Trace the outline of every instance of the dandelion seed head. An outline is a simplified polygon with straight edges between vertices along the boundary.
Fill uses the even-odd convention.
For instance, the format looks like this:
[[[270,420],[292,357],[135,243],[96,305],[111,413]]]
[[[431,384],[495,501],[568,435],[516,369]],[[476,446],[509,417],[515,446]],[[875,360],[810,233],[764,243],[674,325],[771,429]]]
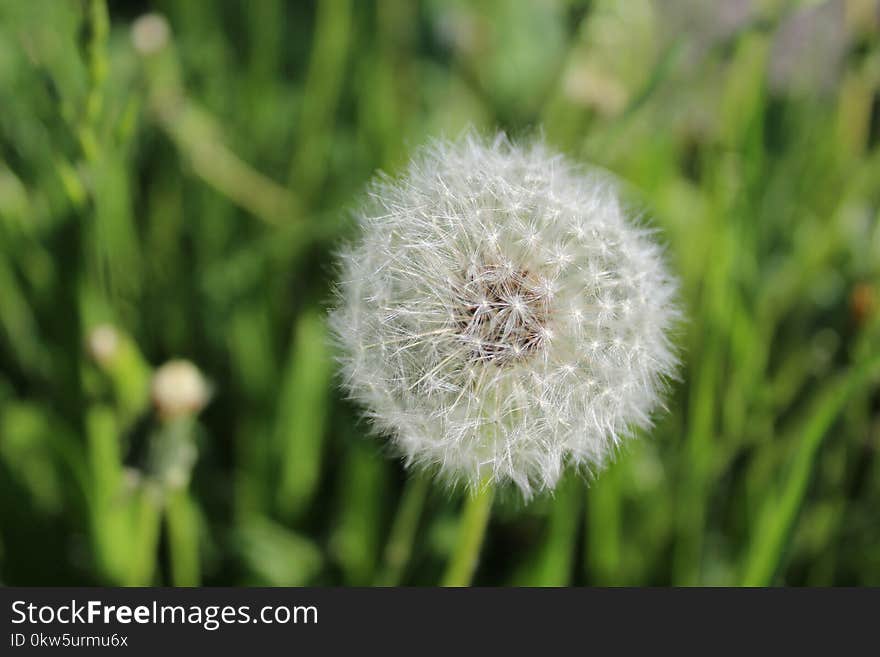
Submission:
[[[553,489],[567,463],[594,471],[600,469],[635,428],[648,426],[677,360],[667,335],[676,318],[675,283],[650,232],[629,218],[608,175],[583,171],[537,141],[517,146],[501,135],[488,141],[471,133],[457,142],[438,141],[417,155],[400,179],[379,178],[357,216],[361,231],[358,241],[343,253],[339,300],[330,321],[340,348],[344,387],[363,405],[378,430],[391,438],[407,464],[433,468],[449,481],[478,486],[482,480],[516,484],[527,498],[536,490]]]

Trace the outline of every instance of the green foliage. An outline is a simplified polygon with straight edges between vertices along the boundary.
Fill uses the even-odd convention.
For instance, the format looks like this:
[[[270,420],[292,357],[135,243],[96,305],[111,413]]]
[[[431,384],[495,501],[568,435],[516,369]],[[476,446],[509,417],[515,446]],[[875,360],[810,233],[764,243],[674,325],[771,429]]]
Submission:
[[[438,134],[454,136],[470,125],[524,135],[538,131],[569,156],[608,168],[630,183],[632,202],[662,231],[688,316],[677,336],[685,363],[656,429],[627,447],[613,466],[588,482],[570,474],[554,494],[525,506],[508,491],[498,491],[476,579],[479,584],[880,584],[880,311],[880,28],[870,2],[755,2],[745,14],[705,12],[687,0],[492,2],[373,0],[178,2],[7,0],[0,4],[0,573],[5,584],[431,584],[442,581],[463,497],[403,472],[336,388],[324,317],[333,281],[333,248],[351,234],[348,213],[377,169],[396,172],[411,149]],[[212,401],[198,417],[168,419],[153,410],[149,392],[153,369],[175,356],[192,360],[212,383]],[[154,31],[136,49],[131,24],[148,9],[168,17],[169,34]],[[97,358],[91,339],[99,325],[115,327],[111,357]]]

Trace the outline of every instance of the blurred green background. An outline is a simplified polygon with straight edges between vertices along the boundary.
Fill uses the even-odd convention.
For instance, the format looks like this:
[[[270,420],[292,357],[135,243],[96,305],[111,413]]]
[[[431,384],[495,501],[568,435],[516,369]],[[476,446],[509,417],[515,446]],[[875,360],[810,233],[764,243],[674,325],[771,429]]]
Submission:
[[[255,1],[0,0],[0,579],[5,584],[432,584],[438,582],[456,538],[462,494],[407,475],[336,389],[324,318],[334,276],[333,249],[351,233],[350,212],[375,171],[399,172],[412,150],[433,136],[456,136],[469,126],[527,137],[541,130],[548,142],[574,159],[607,167],[624,179],[666,240],[688,318],[677,335],[685,363],[656,429],[628,447],[614,466],[590,483],[570,475],[555,493],[525,505],[508,491],[496,502],[476,580],[479,585],[880,584],[880,7],[876,1],[691,0]],[[212,397],[201,413],[168,418],[156,412],[149,397],[152,371],[173,357],[193,361],[211,384]]]

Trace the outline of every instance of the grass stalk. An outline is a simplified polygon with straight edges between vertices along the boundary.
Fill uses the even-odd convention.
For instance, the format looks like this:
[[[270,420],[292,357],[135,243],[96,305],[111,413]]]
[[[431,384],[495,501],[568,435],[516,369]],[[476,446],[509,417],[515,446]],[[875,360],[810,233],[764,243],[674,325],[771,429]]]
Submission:
[[[201,579],[199,548],[198,518],[194,504],[186,488],[169,491],[166,503],[166,527],[168,534],[168,540],[172,585],[179,587],[192,587],[200,585]]]
[[[880,356],[876,356],[824,387],[814,404],[809,405],[813,410],[804,422],[799,447],[793,458],[779,493],[767,501],[760,513],[745,557],[741,584],[745,586],[767,586],[771,583],[784,557],[789,540],[804,502],[812,476],[816,457],[830,429],[854,394],[865,389],[867,381],[880,372]]]
[[[395,586],[400,583],[411,556],[414,541],[427,494],[430,480],[423,474],[417,474],[407,479],[391,530],[390,537],[385,549],[384,557],[385,561],[383,570],[376,583],[381,586]]]

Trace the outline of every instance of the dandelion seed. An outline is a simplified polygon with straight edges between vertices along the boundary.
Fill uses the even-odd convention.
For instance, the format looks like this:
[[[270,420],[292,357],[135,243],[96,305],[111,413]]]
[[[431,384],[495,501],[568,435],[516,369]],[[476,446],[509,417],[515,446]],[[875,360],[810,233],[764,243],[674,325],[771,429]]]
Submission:
[[[332,312],[331,324],[340,347],[345,388],[363,405],[378,430],[390,437],[408,464],[436,468],[443,478],[476,487],[483,481],[515,483],[527,498],[536,490],[554,488],[566,464],[599,470],[633,429],[646,426],[660,401],[664,381],[677,365],[667,334],[677,315],[674,299],[676,287],[650,231],[630,221],[608,176],[580,170],[538,142],[520,147],[499,136],[489,142],[471,134],[457,142],[437,142],[416,157],[401,180],[378,179],[358,217],[362,236],[343,255],[338,307]]]

